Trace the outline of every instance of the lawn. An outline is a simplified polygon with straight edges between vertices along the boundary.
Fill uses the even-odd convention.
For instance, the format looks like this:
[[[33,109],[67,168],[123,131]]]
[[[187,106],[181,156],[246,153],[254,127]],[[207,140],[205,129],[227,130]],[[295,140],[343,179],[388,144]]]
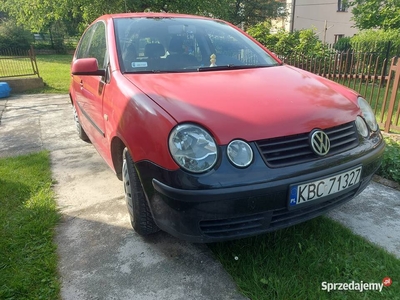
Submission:
[[[395,135],[397,136],[389,137],[390,136],[385,137],[386,147],[384,156],[381,168],[379,169],[377,174],[385,178],[393,181],[400,184],[400,135]]]
[[[213,252],[233,278],[242,293],[253,300],[282,299],[400,299],[400,260],[373,245],[336,222],[325,217],[320,217],[307,222],[285,229],[251,238],[209,245]],[[353,282],[380,283],[386,277],[390,277],[394,283],[389,287],[383,287],[382,293],[375,291],[333,291],[329,293],[322,289],[322,282],[333,283],[349,283]]]
[[[0,158],[0,218],[1,222],[0,241],[0,299],[58,299],[60,287],[57,271],[57,257],[54,239],[55,234],[54,229],[59,219],[53,192],[49,156],[48,152],[42,152],[31,155],[11,158]]]
[[[63,93],[67,94],[69,90],[70,81],[71,77],[70,72],[70,67],[72,59],[72,55],[37,55],[37,62],[40,78],[41,76],[45,84],[45,87],[41,89],[31,90],[25,93]]]

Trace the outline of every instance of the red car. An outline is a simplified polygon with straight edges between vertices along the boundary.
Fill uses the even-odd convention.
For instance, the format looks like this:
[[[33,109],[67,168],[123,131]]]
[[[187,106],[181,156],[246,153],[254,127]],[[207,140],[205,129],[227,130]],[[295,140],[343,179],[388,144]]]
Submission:
[[[70,95],[79,136],[85,140],[90,140],[103,158],[123,182],[132,226],[141,235],[147,235],[161,229],[177,237],[196,242],[211,242],[246,237],[282,228],[313,218],[350,200],[365,188],[380,165],[385,145],[373,113],[368,103],[357,93],[336,83],[282,63],[279,59],[243,31],[224,21],[189,15],[140,13],[102,16],[89,26],[80,40],[72,62]]]

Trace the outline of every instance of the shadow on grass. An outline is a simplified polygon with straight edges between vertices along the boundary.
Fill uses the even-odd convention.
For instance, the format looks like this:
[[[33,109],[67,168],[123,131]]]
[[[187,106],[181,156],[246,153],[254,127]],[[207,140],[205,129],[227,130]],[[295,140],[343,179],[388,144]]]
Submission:
[[[37,190],[19,181],[11,181],[6,178],[0,178],[0,185],[1,189],[0,206],[1,233],[0,238],[0,299],[57,299],[59,292],[59,286],[57,270],[57,257],[55,251],[56,247],[53,241],[54,237],[54,228],[59,218],[55,209],[54,200],[51,193],[47,193],[51,186],[45,184]]]

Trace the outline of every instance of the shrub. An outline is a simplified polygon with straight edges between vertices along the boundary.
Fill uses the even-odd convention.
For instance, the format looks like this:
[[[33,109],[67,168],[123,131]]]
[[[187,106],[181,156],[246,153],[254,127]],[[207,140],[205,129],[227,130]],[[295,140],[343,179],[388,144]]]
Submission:
[[[22,27],[17,25],[14,21],[5,21],[0,23],[0,49],[18,48],[21,49],[29,49],[30,45],[33,41],[33,36],[30,31],[26,30]]]
[[[260,23],[250,27],[247,31],[248,34],[250,35],[262,44],[266,46],[268,37],[270,34],[271,23],[267,21]]]
[[[291,33],[281,30],[274,34],[270,34],[271,23],[263,22],[249,28],[247,32],[270,50],[281,56],[285,56],[286,57],[295,52],[312,56],[322,56],[327,53],[328,49],[318,38],[313,29],[308,29],[296,31]]]
[[[389,41],[391,43],[391,50],[388,57],[392,57],[400,54],[400,29],[396,29],[384,30],[380,29],[378,30],[368,29],[370,30],[365,30],[354,36],[350,39],[350,43],[353,49],[360,52],[367,52],[386,53]]]
[[[351,52],[351,42],[350,44],[351,37],[342,37],[333,45],[334,49],[340,52],[347,52],[349,49]]]
[[[393,139],[389,137],[386,137],[385,140],[387,146],[386,147],[385,152],[382,163],[381,168],[379,169],[377,174],[387,179],[392,180],[400,184],[400,140]]]

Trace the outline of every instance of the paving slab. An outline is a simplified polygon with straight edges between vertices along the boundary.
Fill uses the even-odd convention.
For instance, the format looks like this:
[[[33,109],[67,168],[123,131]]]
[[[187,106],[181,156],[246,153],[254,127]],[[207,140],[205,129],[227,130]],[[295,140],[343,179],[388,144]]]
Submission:
[[[400,259],[400,191],[372,181],[369,186],[357,197],[339,208],[328,213],[328,216],[338,221],[350,229],[355,233],[365,238],[375,244],[382,247],[389,252],[393,254]]]

